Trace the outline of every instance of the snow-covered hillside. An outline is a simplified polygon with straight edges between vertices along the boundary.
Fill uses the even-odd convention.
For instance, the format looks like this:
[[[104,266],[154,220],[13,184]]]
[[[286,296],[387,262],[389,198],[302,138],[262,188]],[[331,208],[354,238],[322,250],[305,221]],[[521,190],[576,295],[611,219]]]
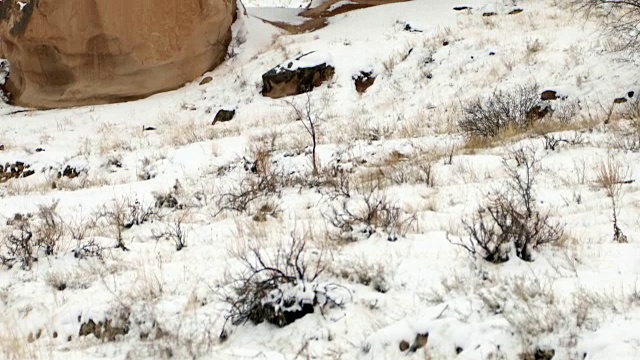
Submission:
[[[239,16],[227,61],[207,75],[212,80],[200,86],[200,79],[178,90],[129,103],[45,111],[26,111],[8,106],[0,108],[0,212],[2,231],[0,246],[0,358],[15,359],[190,359],[640,359],[640,117],[640,57],[614,50],[617,40],[604,34],[598,17],[587,18],[560,0],[418,0],[360,9],[328,18],[328,25],[310,33],[292,34],[261,20],[295,23],[303,21],[292,8],[306,7],[306,2],[246,1],[249,16]],[[526,262],[513,243],[505,263],[484,261],[482,248],[472,257],[468,232],[491,212],[494,192],[502,192],[518,206],[529,204],[545,221],[543,229],[562,229],[553,242],[532,247]],[[516,96],[525,89],[556,91],[558,99],[544,101],[554,112],[527,129],[506,129],[490,140],[469,139],[458,125],[470,103],[499,93]],[[311,51],[317,63],[329,63],[336,69],[332,79],[306,94],[276,100],[261,95],[263,73]],[[527,163],[534,179],[529,203],[518,197],[518,179],[526,179]],[[312,171],[312,142],[304,119],[317,121],[317,176]],[[353,78],[363,72],[377,77],[362,95],[356,91]],[[283,326],[250,321],[264,314],[267,304]],[[233,120],[211,124],[219,109],[236,110]],[[292,322],[281,311],[307,312],[314,311]],[[273,276],[276,289],[262,281],[263,274]],[[253,303],[241,303],[248,292],[258,296]],[[626,237],[614,237],[614,212],[616,224]],[[12,170],[24,176],[10,179]]]

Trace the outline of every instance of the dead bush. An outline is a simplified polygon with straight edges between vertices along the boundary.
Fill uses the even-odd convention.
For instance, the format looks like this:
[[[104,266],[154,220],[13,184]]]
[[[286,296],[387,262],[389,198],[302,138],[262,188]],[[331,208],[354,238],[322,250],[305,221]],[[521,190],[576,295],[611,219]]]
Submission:
[[[538,161],[533,150],[527,149],[519,149],[512,152],[512,159],[516,159],[516,166],[511,165],[509,159],[505,159],[504,164],[509,178],[504,188],[489,195],[487,199],[487,204],[480,208],[470,221],[463,221],[464,227],[469,239],[457,241],[449,239],[451,243],[463,248],[475,257],[477,255],[488,261],[495,263],[502,263],[508,261],[512,245],[516,251],[516,256],[525,261],[533,261],[533,250],[545,244],[553,244],[558,242],[563,234],[563,226],[551,223],[549,213],[539,211],[536,206],[533,188]]]
[[[396,241],[400,237],[405,237],[416,218],[415,214],[407,214],[401,207],[389,200],[385,194],[379,189],[379,185],[375,185],[367,191],[363,191],[362,185],[353,196],[339,198],[339,204],[331,206],[331,210],[324,214],[325,218],[337,232],[331,235],[334,239],[352,241],[368,238],[378,231],[382,231],[386,234],[389,241]]]
[[[620,212],[620,204],[623,184],[632,182],[632,180],[628,180],[629,172],[629,168],[611,156],[609,156],[606,161],[601,162],[596,174],[596,182],[606,193],[611,202],[612,208],[613,242],[624,243],[628,242],[627,236],[621,230],[618,223],[618,219]]]
[[[152,230],[152,237],[157,241],[166,240],[170,240],[174,242],[176,246],[176,251],[179,251],[186,247],[186,241],[187,233],[184,229],[183,223],[185,219],[188,215],[185,213],[182,215],[171,224],[165,225],[163,229],[159,230]]]
[[[151,221],[157,218],[156,208],[151,206],[146,206],[136,199],[132,201],[128,198],[123,198],[119,199],[113,199],[110,204],[103,205],[96,213],[96,222],[103,221],[107,227],[111,228],[117,242],[115,248],[119,248],[124,251],[130,250],[125,246],[124,231],[136,225],[141,225],[146,222]]]
[[[586,12],[588,16],[597,15],[604,23],[609,33],[619,44],[618,49],[636,54],[640,49],[640,0],[573,0],[573,3]]]
[[[500,132],[508,128],[525,129],[533,124],[533,122],[544,117],[550,110],[547,104],[541,102],[539,88],[535,83],[527,85],[520,85],[508,90],[496,90],[486,98],[477,98],[462,106],[462,114],[458,124],[462,131],[473,137],[490,138],[497,136]]]
[[[49,205],[39,205],[38,210],[34,217],[34,234],[36,242],[39,247],[43,248],[47,256],[53,255],[58,252],[61,241],[65,235],[66,231],[66,227],[61,217],[57,212],[57,207],[60,201],[55,201]]]
[[[235,212],[240,214],[248,211],[253,203],[260,199],[265,199],[265,201],[273,197],[279,197],[281,188],[287,181],[281,171],[277,171],[271,168],[270,155],[266,152],[259,151],[254,155],[256,160],[245,160],[245,168],[248,173],[238,182],[230,185],[225,189],[221,190],[215,200],[217,207],[217,211],[212,215],[215,216],[225,211]]]
[[[32,214],[15,214],[13,218],[7,221],[7,227],[3,236],[4,252],[7,252],[1,256],[3,264],[11,268],[17,260],[21,263],[21,268],[26,270],[31,269],[33,262],[37,261],[36,252],[37,246],[33,237],[33,231],[31,223]]]
[[[322,311],[327,306],[342,306],[344,300],[333,292],[339,287],[333,284],[321,285],[318,281],[326,266],[327,254],[324,249],[308,249],[306,240],[292,232],[290,240],[279,244],[274,248],[268,248],[258,239],[252,239],[243,243],[241,248],[236,250],[233,255],[240,264],[239,271],[229,275],[226,286],[229,291],[223,298],[230,308],[225,321],[235,325],[239,325],[250,321],[256,324],[266,321],[281,327],[285,326],[310,313],[318,306]],[[227,331],[223,330],[222,337],[226,336]]]

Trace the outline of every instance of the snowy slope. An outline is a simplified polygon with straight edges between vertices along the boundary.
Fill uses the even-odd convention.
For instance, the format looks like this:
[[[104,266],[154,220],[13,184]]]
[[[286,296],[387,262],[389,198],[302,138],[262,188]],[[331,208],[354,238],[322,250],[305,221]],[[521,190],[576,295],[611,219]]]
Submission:
[[[612,243],[610,200],[595,180],[600,164],[611,156],[629,169],[625,179],[637,179],[640,154],[612,146],[628,119],[615,115],[612,101],[633,91],[640,96],[639,59],[613,51],[595,19],[584,19],[558,0],[517,1],[522,12],[511,16],[513,1],[470,0],[466,1],[416,0],[353,11],[330,18],[328,26],[311,33],[290,35],[254,17],[241,17],[234,26],[233,57],[207,75],[214,79],[204,86],[198,80],[178,90],[129,103],[59,110],[18,112],[6,106],[0,119],[0,164],[22,162],[37,171],[33,176],[0,183],[0,215],[3,225],[18,213],[37,213],[38,207],[59,201],[56,210],[69,229],[60,240],[55,255],[40,254],[29,271],[18,264],[0,269],[0,358],[130,359],[183,358],[230,359],[424,359],[515,359],[538,348],[555,350],[554,359],[635,359],[640,357],[640,294],[638,290],[640,234],[638,181],[623,186],[618,219],[629,243]],[[260,96],[263,72],[313,50],[336,67],[334,79],[311,92],[310,99],[323,120],[319,128],[318,162],[322,168],[354,169],[354,177],[394,165],[409,178],[422,162],[429,162],[435,181],[398,181],[379,190],[407,214],[416,214],[405,235],[392,242],[383,230],[348,244],[328,239],[326,216],[335,204],[311,180],[310,139],[287,102]],[[276,249],[293,231],[304,234],[312,251],[327,247],[329,262],[318,282],[339,285],[344,305],[314,312],[281,329],[268,323],[227,325],[225,341],[219,338],[228,308],[220,285],[237,266],[237,249],[257,243],[266,249]],[[535,185],[537,204],[565,227],[564,244],[539,248],[532,263],[513,258],[500,266],[474,258],[448,240],[465,236],[462,220],[468,218],[491,190],[503,187],[507,177],[501,160],[520,145],[532,147],[541,164]],[[461,104],[499,89],[535,82],[543,89],[555,89],[568,100],[554,103],[558,108],[580,103],[582,115],[596,119],[553,135],[578,141],[563,143],[554,151],[545,148],[542,136],[522,136],[488,148],[466,149],[456,124]],[[271,149],[270,168],[298,179],[248,207],[246,212],[220,211],[219,197],[252,176],[249,163],[264,149]],[[160,217],[122,232],[128,252],[115,248],[117,233],[109,222],[88,226],[95,216],[129,200],[153,207],[158,193],[169,194],[177,181],[180,189],[174,193],[182,208],[158,210]],[[79,334],[81,325],[89,320],[126,318],[128,334],[110,342]],[[250,14],[271,20],[300,21],[293,10],[306,2],[245,1]],[[178,251],[170,239],[155,240],[154,235],[180,222],[186,232],[186,247]],[[352,76],[371,70],[378,78],[365,94],[355,92]],[[415,352],[400,352],[398,344],[428,332],[428,344]],[[73,250],[90,243],[102,247],[102,257],[75,258]],[[211,125],[215,113],[221,108],[237,110],[233,121]],[[277,208],[261,222],[253,220],[264,201]],[[6,225],[0,252],[8,257],[7,233],[16,229]],[[57,177],[68,165],[80,173],[76,178]],[[472,11],[454,11],[453,6],[472,6]],[[301,95],[290,100],[302,105],[308,97]],[[615,122],[602,124],[607,112]],[[371,275],[372,281],[362,281],[360,274]],[[76,232],[86,227],[83,239]]]

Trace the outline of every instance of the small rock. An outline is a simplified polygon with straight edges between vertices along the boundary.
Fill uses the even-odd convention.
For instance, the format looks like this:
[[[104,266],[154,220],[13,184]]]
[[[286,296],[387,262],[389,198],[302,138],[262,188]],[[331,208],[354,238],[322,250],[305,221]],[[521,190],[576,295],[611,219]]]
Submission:
[[[54,331],[52,335],[53,338],[57,338],[58,336],[58,335],[57,331]]]
[[[514,9],[507,14],[509,15],[513,15],[518,14],[524,11],[520,8],[516,8]]]
[[[155,131],[156,129],[155,127],[151,126],[143,126],[143,131]]]
[[[0,151],[4,151],[5,150],[5,146],[2,144],[0,144]]]
[[[618,98],[614,99],[614,103],[617,104],[626,103],[627,101],[627,99],[623,97]]]
[[[442,45],[444,46],[448,46],[450,44],[449,41],[445,40],[446,41],[443,41]]]
[[[407,23],[404,28],[405,31],[412,32],[424,32],[421,30],[413,28],[410,24]]]
[[[627,94],[627,95],[629,98],[633,98],[633,97],[635,93],[634,91],[629,91]],[[4,149],[3,145],[1,149],[0,147],[0,150],[3,150]]]
[[[376,77],[374,76],[373,75],[371,71],[367,72],[363,71],[361,71],[359,75],[353,77],[355,84],[356,91],[359,93],[364,93],[368,88],[374,84]]]
[[[546,90],[542,92],[541,96],[541,100],[556,100],[557,98],[557,92],[553,90]]]
[[[411,346],[411,351],[414,352],[423,347],[427,344],[429,335],[428,333],[423,333],[425,334],[417,334],[413,344]]]
[[[235,114],[235,109],[231,110],[228,110],[222,109],[217,112],[215,117],[212,123],[212,125],[214,125],[218,122],[226,122],[230,121],[234,118]]]
[[[407,341],[403,340],[402,340],[399,345],[399,350],[402,352],[407,351],[405,350],[409,349],[410,345]]]
[[[456,346],[455,350],[457,355],[458,354],[459,354],[465,350],[462,347],[458,346]]]
[[[489,52],[490,57],[491,56],[493,56],[497,53],[493,52]]]
[[[471,10],[472,8],[473,7],[466,6],[457,6],[452,9],[456,11]]]
[[[72,337],[70,334],[67,339],[68,342],[71,342],[72,341]]]
[[[495,16],[498,14],[495,12],[486,12],[481,15],[484,17],[488,17]]]
[[[210,83],[212,81],[212,77],[211,76],[207,76],[205,77],[200,81],[199,85],[204,85]]]
[[[39,147],[35,149],[35,152],[43,152],[46,150],[43,148]]]

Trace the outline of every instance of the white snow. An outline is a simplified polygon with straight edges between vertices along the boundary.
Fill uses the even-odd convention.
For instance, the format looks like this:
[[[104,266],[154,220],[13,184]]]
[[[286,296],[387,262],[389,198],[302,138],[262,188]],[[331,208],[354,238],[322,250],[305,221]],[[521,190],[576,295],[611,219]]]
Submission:
[[[640,287],[639,152],[621,150],[616,145],[630,121],[618,112],[634,101],[612,107],[613,100],[633,91],[640,97],[639,57],[612,51],[597,19],[585,19],[568,6],[553,0],[475,0],[461,1],[417,0],[362,9],[330,18],[328,26],[310,33],[290,35],[258,18],[299,24],[299,12],[309,1],[245,0],[249,16],[240,15],[233,27],[233,56],[209,74],[213,81],[200,87],[198,79],[178,90],[127,103],[45,111],[24,111],[4,104],[0,118],[0,164],[24,162],[37,174],[0,183],[0,255],[10,257],[6,233],[17,231],[6,222],[59,200],[56,210],[75,235],[66,232],[54,256],[39,250],[31,271],[0,264],[0,358],[135,359],[184,358],[221,359],[517,359],[525,350],[555,349],[554,359],[635,359],[640,357]],[[376,193],[413,218],[404,235],[399,227],[387,232],[361,224],[345,231],[358,240],[340,243],[330,238],[337,232],[326,218],[343,203],[330,197],[330,187],[297,180],[248,205],[246,212],[219,211],[219,196],[245,185],[254,175],[250,169],[262,149],[271,150],[267,168],[292,178],[311,179],[311,139],[292,111],[290,102],[304,107],[306,94],[278,100],[261,97],[262,74],[277,66],[291,70],[325,63],[336,68],[334,78],[309,93],[315,115],[319,116],[317,157],[320,169],[350,172],[359,179],[345,205],[352,212],[364,207],[366,189],[381,170],[394,180]],[[513,254],[508,262],[496,265],[472,257],[449,241],[466,237],[462,221],[472,215],[489,191],[504,188],[507,177],[501,160],[518,146],[532,146],[541,162],[535,185],[537,205],[565,227],[566,239],[562,246],[543,246],[535,252],[533,262],[523,262]],[[273,298],[312,301],[314,296],[328,296],[344,306],[324,307],[282,328],[267,323],[227,325],[228,339],[219,340],[228,309],[221,286],[235,270],[243,271],[233,254],[250,243],[275,250],[295,233],[305,234],[309,253],[327,247],[326,270],[314,281],[286,285]],[[550,134],[566,140],[554,151],[544,148],[545,138],[536,132],[477,149],[467,149],[456,125],[461,105],[500,89],[531,82],[567,97],[552,103],[557,113],[575,107],[587,120],[576,129],[561,129]],[[121,232],[128,251],[115,248],[117,234],[103,217],[78,240],[80,225],[90,223],[96,211],[124,200],[152,206],[155,194],[172,194],[181,206],[159,209],[161,217]],[[596,180],[596,173],[610,156],[629,168],[619,205],[618,222],[630,243],[613,243],[611,200]],[[78,336],[82,322],[129,315],[129,333],[113,342]],[[171,227],[181,218],[187,246],[179,252],[171,239],[156,240],[153,234]],[[356,93],[352,77],[362,71],[372,71],[377,80],[364,94]],[[429,332],[427,346],[415,352],[400,353],[399,343]],[[89,243],[103,246],[103,257],[75,258],[73,250]],[[233,121],[211,125],[213,118],[219,109],[237,110]],[[75,179],[56,177],[67,165],[82,173]],[[274,209],[257,222],[253,218],[267,202]],[[434,180],[432,187],[423,180],[427,166]],[[472,11],[453,11],[453,6],[472,6]],[[404,31],[406,23],[422,32]],[[524,12],[507,15],[515,6]]]

